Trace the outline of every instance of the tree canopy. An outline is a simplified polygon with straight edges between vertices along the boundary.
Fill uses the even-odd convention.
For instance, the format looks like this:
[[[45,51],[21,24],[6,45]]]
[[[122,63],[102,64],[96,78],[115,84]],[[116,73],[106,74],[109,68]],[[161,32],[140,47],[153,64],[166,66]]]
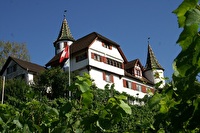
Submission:
[[[8,42],[0,41],[0,69],[1,69],[8,57],[11,56],[15,57],[19,59],[26,60],[24,61],[28,61],[30,60],[30,56],[26,47],[26,44],[22,43],[11,42],[7,41]]]

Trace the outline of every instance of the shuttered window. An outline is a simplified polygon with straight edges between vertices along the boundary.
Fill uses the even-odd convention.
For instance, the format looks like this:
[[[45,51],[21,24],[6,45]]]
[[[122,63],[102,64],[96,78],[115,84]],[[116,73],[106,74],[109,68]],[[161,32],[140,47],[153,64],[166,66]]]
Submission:
[[[136,83],[132,82],[132,89],[135,90],[136,90]]]
[[[113,75],[109,73],[103,72],[103,79],[104,81],[114,83],[114,76]]]
[[[126,84],[126,80],[124,78],[123,80],[123,87],[127,87]]]
[[[146,93],[146,87],[144,86],[142,86],[142,92],[145,93]]]

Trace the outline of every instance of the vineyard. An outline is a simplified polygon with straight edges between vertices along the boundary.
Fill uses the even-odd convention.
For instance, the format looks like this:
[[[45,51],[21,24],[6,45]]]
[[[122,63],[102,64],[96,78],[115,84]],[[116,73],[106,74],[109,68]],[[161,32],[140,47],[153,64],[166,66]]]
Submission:
[[[125,94],[121,94],[116,91],[114,84],[105,86],[104,90],[98,88],[93,84],[92,80],[88,74],[81,76],[77,76],[73,75],[71,80],[72,82],[70,86],[66,81],[68,81],[68,73],[63,72],[62,69],[57,68],[53,68],[40,74],[35,82],[35,84],[30,86],[21,80],[17,79],[6,81],[5,90],[5,97],[4,104],[0,104],[0,132],[6,133],[9,132],[29,133],[33,132],[46,133],[81,133],[118,132],[134,132],[139,133],[156,132],[160,133],[171,132],[171,133],[178,132],[200,132],[200,85],[199,81],[200,63],[200,35],[199,31],[200,17],[200,7],[197,0],[185,0],[172,12],[177,15],[179,28],[183,29],[177,41],[182,49],[178,56],[174,59],[173,66],[174,72],[172,76],[172,81],[166,85],[162,92],[158,93],[156,92],[153,96],[145,97],[142,99],[138,99]],[[129,100],[145,103],[144,105],[133,105],[129,104]],[[49,96],[45,93],[48,86],[52,86],[52,92]],[[0,88],[2,91],[2,81],[0,82]],[[71,92],[71,97],[67,94]]]

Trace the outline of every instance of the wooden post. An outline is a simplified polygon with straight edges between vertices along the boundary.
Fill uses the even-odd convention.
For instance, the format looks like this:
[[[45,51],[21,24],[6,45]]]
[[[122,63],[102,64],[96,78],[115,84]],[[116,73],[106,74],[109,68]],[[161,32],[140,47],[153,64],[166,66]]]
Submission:
[[[3,76],[3,81],[2,94],[2,99],[1,103],[3,104],[4,100],[4,93],[5,81],[5,76]]]

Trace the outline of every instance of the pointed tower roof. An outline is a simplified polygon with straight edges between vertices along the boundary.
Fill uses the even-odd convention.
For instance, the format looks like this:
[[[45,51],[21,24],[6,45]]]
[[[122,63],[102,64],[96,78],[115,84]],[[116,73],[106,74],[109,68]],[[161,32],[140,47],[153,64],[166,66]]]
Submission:
[[[163,68],[159,63],[156,58],[150,45],[149,43],[148,46],[148,50],[146,63],[145,68],[147,70],[156,69],[160,69],[165,70]]]
[[[66,19],[65,16],[64,17],[60,31],[57,39],[55,42],[61,41],[62,40],[66,40],[75,41],[75,40],[72,35],[70,31],[70,28],[69,27]]]

